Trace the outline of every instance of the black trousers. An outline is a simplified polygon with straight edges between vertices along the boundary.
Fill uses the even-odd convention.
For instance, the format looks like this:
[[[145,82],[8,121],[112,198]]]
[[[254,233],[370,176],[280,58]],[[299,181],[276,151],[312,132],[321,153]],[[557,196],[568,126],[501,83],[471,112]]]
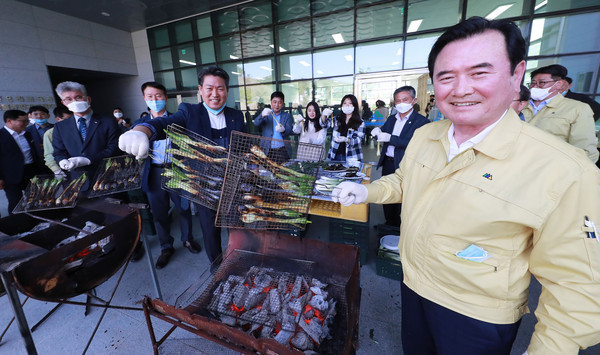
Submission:
[[[396,203],[394,204],[386,204],[382,205],[386,222],[387,225],[399,227],[401,222],[401,216],[400,218],[401,208],[401,204]],[[389,175],[394,173],[398,167],[394,163],[394,159],[385,155],[382,167],[382,176]],[[382,153],[385,154],[385,152]]]
[[[204,246],[210,262],[212,263],[216,261],[220,262],[222,252],[221,239],[221,228],[215,226],[216,215],[216,211],[210,209],[204,206],[197,204],[195,204],[198,215],[203,236]]]
[[[5,192],[8,202],[8,212],[10,216],[19,202],[23,195],[23,191],[25,190],[29,183],[30,179],[34,177],[37,172],[35,164],[24,164],[23,176],[21,180],[18,184],[5,184],[4,188]]]

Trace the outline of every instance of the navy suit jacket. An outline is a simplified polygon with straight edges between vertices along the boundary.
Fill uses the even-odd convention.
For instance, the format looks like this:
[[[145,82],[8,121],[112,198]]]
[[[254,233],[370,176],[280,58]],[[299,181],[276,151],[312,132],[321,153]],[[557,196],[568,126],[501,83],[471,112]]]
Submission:
[[[57,163],[64,159],[81,156],[88,158],[91,162],[90,166],[75,169],[75,172],[88,172],[88,179],[93,179],[97,165],[104,159],[115,155],[119,152],[118,145],[119,130],[116,119],[109,117],[93,113],[91,117],[88,128],[85,141],[82,141],[75,116],[71,117],[56,124],[53,131],[53,139],[52,143],[54,150],[54,158]]]
[[[40,134],[37,128],[37,126],[35,123],[28,126],[27,126],[26,130],[31,134],[33,141],[35,145],[35,152],[42,161],[44,158],[43,140],[43,136],[41,135]],[[48,124],[48,126],[47,130],[52,128],[54,125],[52,124]],[[49,170],[48,173],[50,173]]]
[[[4,180],[4,184],[19,184],[23,178],[24,167],[25,163],[25,158],[18,144],[7,130],[3,126],[0,130],[0,180]],[[26,131],[25,137],[29,143],[34,163],[38,172],[41,172],[43,168],[43,160],[40,160],[36,155],[34,151],[34,143],[30,133]]]
[[[389,142],[384,142],[380,158],[377,166],[379,167],[383,165],[384,158],[385,158],[387,149],[390,144],[394,146],[394,164],[397,169],[404,155],[406,149],[416,129],[430,122],[428,119],[414,111],[413,111],[409,117],[402,130],[398,136],[392,135]],[[395,115],[390,115],[385,123],[382,127],[380,131],[392,134],[396,120]]]
[[[177,112],[167,117],[149,119],[144,123],[153,127],[155,131],[155,135],[150,139],[155,140],[165,139],[166,135],[164,131],[169,124],[177,124],[208,139],[212,138],[212,132],[210,120],[207,110],[202,103],[198,104],[181,103],[178,108]],[[226,136],[230,137],[232,131],[246,132],[244,117],[241,111],[225,107],[224,112],[226,123]],[[142,190],[147,191],[148,187],[147,183],[151,160],[147,158],[142,169]]]

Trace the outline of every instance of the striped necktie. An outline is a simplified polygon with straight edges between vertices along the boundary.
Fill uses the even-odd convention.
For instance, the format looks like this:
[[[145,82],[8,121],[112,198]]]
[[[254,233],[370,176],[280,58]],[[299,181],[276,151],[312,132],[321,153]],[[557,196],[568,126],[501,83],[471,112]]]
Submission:
[[[78,123],[80,133],[83,141],[85,141],[87,132],[86,120],[84,117],[80,117],[79,120],[79,125]]]

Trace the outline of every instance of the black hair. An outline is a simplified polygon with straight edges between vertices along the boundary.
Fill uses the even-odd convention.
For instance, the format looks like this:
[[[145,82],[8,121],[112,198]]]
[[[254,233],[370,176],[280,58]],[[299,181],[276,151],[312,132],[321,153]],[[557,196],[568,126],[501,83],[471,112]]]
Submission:
[[[114,107],[113,109],[113,113],[115,110],[120,110],[123,114],[123,112],[122,108],[118,107]]]
[[[58,105],[53,111],[53,115],[56,117],[61,117],[65,114],[72,114],[72,112],[62,105]]]
[[[306,118],[303,124],[304,131],[308,131],[308,108],[313,105],[315,112],[315,119],[313,122],[315,129],[316,132],[320,131],[323,128],[320,123],[320,118],[321,114],[319,106],[315,101],[312,101],[307,104],[306,109]]]
[[[572,83],[572,78],[571,78],[567,76],[566,78],[565,76],[565,82],[566,80],[568,84],[571,85]]]
[[[149,81],[142,84],[141,89],[143,95],[144,93],[144,92],[147,87],[151,87],[162,91],[165,97],[167,96],[167,89],[161,84],[157,82],[153,81]]]
[[[551,75],[553,79],[558,80],[564,79],[567,77],[568,71],[564,66],[557,64],[553,64],[543,67],[539,68],[531,72],[530,75],[531,78],[539,74],[549,74]]]
[[[15,120],[16,120],[21,116],[27,116],[27,113],[23,111],[19,110],[6,110],[3,116],[5,124],[6,123],[8,119]]]
[[[279,91],[276,91],[272,93],[270,98],[271,100],[276,97],[281,98],[282,101],[285,101],[283,92]]]
[[[381,100],[377,100],[376,103],[376,108],[380,108],[385,106],[385,102]]]
[[[360,117],[359,110],[358,100],[355,96],[351,94],[346,94],[341,100],[340,108],[342,107],[345,100],[350,99],[353,105],[354,110],[350,119],[348,123],[347,127],[346,126],[346,116],[341,109],[339,114],[337,118],[338,127],[345,127],[356,130],[359,128],[363,121]]]
[[[148,113],[150,112],[145,111],[141,113],[139,117],[140,118],[144,117],[150,114]]]
[[[40,105],[35,105],[30,107],[27,113],[30,114],[37,111],[41,111],[47,113],[45,114],[49,114],[49,110],[45,107]]]
[[[394,91],[393,96],[394,101],[395,101],[395,97],[398,93],[403,92],[409,92],[409,93],[413,99],[416,98],[416,90],[411,86],[403,86],[399,88],[398,88]]]
[[[525,59],[526,52],[525,41],[519,28],[512,22],[504,19],[496,20],[490,20],[480,17],[472,17],[451,27],[447,30],[437,39],[430,52],[428,60],[428,64],[429,74],[432,80],[435,80],[434,75],[434,67],[437,57],[444,47],[450,43],[459,40],[468,38],[491,30],[498,31],[504,36],[505,40],[506,49],[511,66],[511,72],[513,72],[518,64]]]
[[[525,86],[523,85],[520,86],[519,101],[529,101],[531,98],[530,90]]]
[[[227,72],[221,68],[216,66],[211,66],[207,68],[202,70],[198,73],[198,81],[200,86],[202,86],[204,81],[204,77],[207,75],[214,76],[222,78],[225,82],[226,88],[228,91],[229,87],[229,82],[230,78]]]

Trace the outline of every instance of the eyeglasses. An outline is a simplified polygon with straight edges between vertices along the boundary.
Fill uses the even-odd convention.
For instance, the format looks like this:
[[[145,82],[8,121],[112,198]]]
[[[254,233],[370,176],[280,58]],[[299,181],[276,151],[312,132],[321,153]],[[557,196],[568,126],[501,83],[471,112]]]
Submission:
[[[67,98],[62,99],[63,102],[68,104],[74,101],[82,101],[86,100],[86,96],[79,95],[74,98],[67,97]]]
[[[550,83],[556,82],[559,80],[552,80],[550,81],[532,81],[529,85],[530,89],[532,87],[537,87],[541,88],[545,86]]]

